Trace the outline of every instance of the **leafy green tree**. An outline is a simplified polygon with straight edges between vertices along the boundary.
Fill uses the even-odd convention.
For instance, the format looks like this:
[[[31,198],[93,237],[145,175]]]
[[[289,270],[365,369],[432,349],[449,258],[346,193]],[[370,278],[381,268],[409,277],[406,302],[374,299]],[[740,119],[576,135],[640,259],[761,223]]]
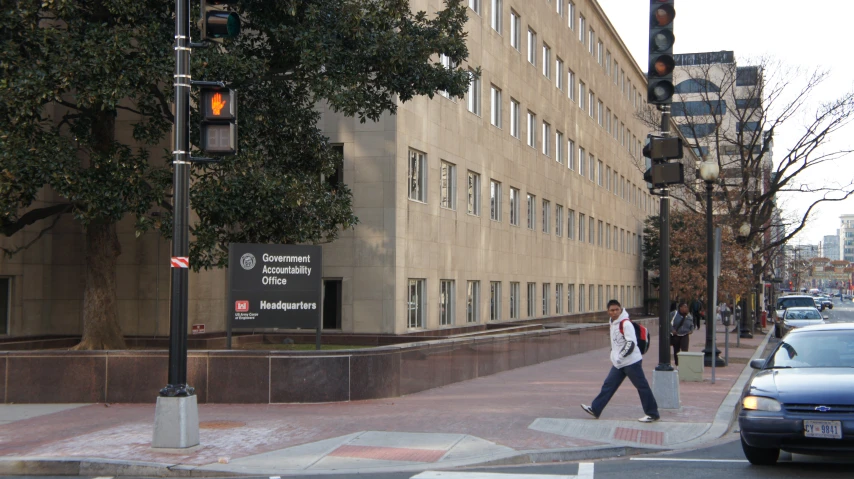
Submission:
[[[0,69],[0,232],[9,237],[36,223],[44,235],[62,215],[72,215],[85,232],[86,256],[83,338],[78,349],[124,348],[117,317],[115,278],[120,247],[115,224],[127,215],[134,216],[139,234],[153,228],[171,236],[171,171],[168,145],[172,120],[174,0],[21,0],[3,5]],[[244,31],[238,39],[192,51],[192,72],[194,79],[223,80],[240,92],[240,153],[221,162],[194,167],[190,203],[198,218],[192,226],[191,263],[194,269],[226,266],[229,242],[314,243],[334,240],[341,229],[355,225],[349,188],[322,181],[322,175],[331,175],[341,162],[318,128],[318,103],[362,121],[375,120],[413,97],[443,91],[462,98],[470,78],[463,68],[445,69],[437,56],[445,53],[457,66],[468,58],[464,28],[467,16],[462,0],[446,0],[443,10],[434,13],[412,12],[408,0],[241,0],[238,4]],[[118,122],[132,125],[132,138],[115,134]]]

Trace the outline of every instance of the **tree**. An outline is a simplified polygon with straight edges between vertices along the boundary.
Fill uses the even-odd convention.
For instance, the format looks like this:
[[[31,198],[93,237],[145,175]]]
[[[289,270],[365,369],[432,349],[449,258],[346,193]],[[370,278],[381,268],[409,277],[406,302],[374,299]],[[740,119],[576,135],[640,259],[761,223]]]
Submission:
[[[849,177],[834,177],[829,170],[825,176],[834,180],[815,184],[808,181],[807,174],[820,169],[830,170],[834,162],[851,153],[850,148],[833,146],[832,140],[854,119],[854,91],[815,106],[816,88],[830,76],[826,71],[793,68],[769,58],[761,58],[745,67],[738,67],[734,61],[707,61],[699,56],[721,54],[697,54],[696,63],[686,64],[681,69],[685,76],[679,79],[672,118],[701,160],[717,162],[722,175],[716,186],[715,211],[736,233],[746,224],[746,234],[739,233],[739,241],[750,246],[758,259],[753,275],[757,282],[779,252],[779,248],[804,229],[818,206],[824,203],[842,201],[854,194],[854,181]],[[696,212],[705,205],[705,184],[697,179],[680,186],[683,207]],[[782,151],[774,141],[783,128],[799,131],[794,142]],[[780,203],[788,198],[799,203],[800,213],[781,214]],[[661,122],[656,112],[648,107],[639,114],[651,127]]]
[[[671,212],[671,293],[676,299],[687,300],[707,296],[707,277],[706,220],[704,215],[685,210]],[[718,281],[718,297],[722,299],[746,294],[751,289],[752,265],[749,248],[739,243],[730,228],[723,226],[721,237],[721,266]],[[660,257],[659,245],[660,237],[660,221],[658,216],[648,218],[645,222],[643,244],[644,268],[659,275]],[[654,278],[653,286],[658,287],[658,278]]]
[[[384,113],[396,111],[397,102],[440,91],[462,98],[468,86],[469,73],[459,66],[448,70],[439,62],[438,54],[446,54],[458,66],[468,57],[463,28],[468,17],[462,0],[445,0],[444,9],[432,15],[411,12],[408,0],[321,0],[289,1],[243,0],[238,3],[244,31],[238,39],[192,51],[192,71],[195,79],[222,80],[240,91],[240,154],[219,163],[194,167],[190,202],[199,219],[192,225],[191,265],[195,269],[226,266],[229,242],[316,243],[335,240],[339,231],[358,222],[351,210],[351,190],[321,180],[334,172],[341,161],[318,128],[318,102],[361,121],[376,120]],[[2,76],[0,83],[0,231],[10,237],[31,224],[40,227],[39,237],[51,229],[61,215],[71,215],[86,233],[86,268],[81,349],[123,348],[124,344],[117,318],[115,281],[117,257],[121,254],[115,224],[128,214],[136,219],[138,235],[152,228],[171,236],[171,178],[166,147],[170,134],[173,66],[174,0],[104,0],[85,2],[66,0],[25,0],[5,9],[2,24]],[[117,121],[127,121],[133,127],[133,138],[116,136]]]

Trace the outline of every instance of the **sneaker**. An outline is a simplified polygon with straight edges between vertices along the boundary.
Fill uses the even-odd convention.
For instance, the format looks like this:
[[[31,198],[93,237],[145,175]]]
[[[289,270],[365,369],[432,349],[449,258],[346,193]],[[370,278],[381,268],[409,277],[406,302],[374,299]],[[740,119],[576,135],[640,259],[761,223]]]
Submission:
[[[581,408],[586,412],[595,418],[598,419],[598,415],[596,415],[591,406],[583,404],[581,404]]]
[[[657,417],[654,417],[649,415],[645,415],[645,416],[638,419],[639,422],[646,423],[650,423],[658,421],[661,418]]]

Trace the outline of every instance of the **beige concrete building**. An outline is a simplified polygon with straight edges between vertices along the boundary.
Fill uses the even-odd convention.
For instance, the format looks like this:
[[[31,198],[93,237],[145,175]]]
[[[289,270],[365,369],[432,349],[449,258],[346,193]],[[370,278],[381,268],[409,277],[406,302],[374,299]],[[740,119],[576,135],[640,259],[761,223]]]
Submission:
[[[658,208],[642,180],[642,144],[649,130],[635,114],[645,103],[646,78],[595,0],[469,0],[469,67],[483,71],[465,99],[457,101],[442,96],[420,97],[401,105],[397,113],[366,124],[325,111],[321,128],[343,151],[344,165],[341,179],[351,187],[358,225],[324,248],[323,267],[326,288],[324,328],[357,333],[401,333],[506,321],[604,311],[607,299],[618,298],[629,308],[643,305],[641,246],[643,220]],[[40,240],[42,246],[0,266],[0,272],[12,279],[10,335],[79,332],[82,267],[79,233],[59,231]],[[168,334],[169,244],[151,235],[134,238],[131,222],[121,224],[122,253],[119,283],[121,325],[127,335]],[[208,332],[224,330],[226,288],[225,271],[191,274],[190,325],[204,323]],[[433,12],[443,7],[441,0],[412,0],[412,9]]]

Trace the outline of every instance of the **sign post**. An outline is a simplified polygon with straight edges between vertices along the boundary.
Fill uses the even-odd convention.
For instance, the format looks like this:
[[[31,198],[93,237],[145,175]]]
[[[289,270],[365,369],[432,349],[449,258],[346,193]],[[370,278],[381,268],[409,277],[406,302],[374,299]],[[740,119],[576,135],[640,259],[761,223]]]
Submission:
[[[322,301],[322,247],[312,245],[244,244],[235,242],[229,246],[229,284],[227,328],[229,348],[232,328],[256,328],[311,329],[320,326]]]

